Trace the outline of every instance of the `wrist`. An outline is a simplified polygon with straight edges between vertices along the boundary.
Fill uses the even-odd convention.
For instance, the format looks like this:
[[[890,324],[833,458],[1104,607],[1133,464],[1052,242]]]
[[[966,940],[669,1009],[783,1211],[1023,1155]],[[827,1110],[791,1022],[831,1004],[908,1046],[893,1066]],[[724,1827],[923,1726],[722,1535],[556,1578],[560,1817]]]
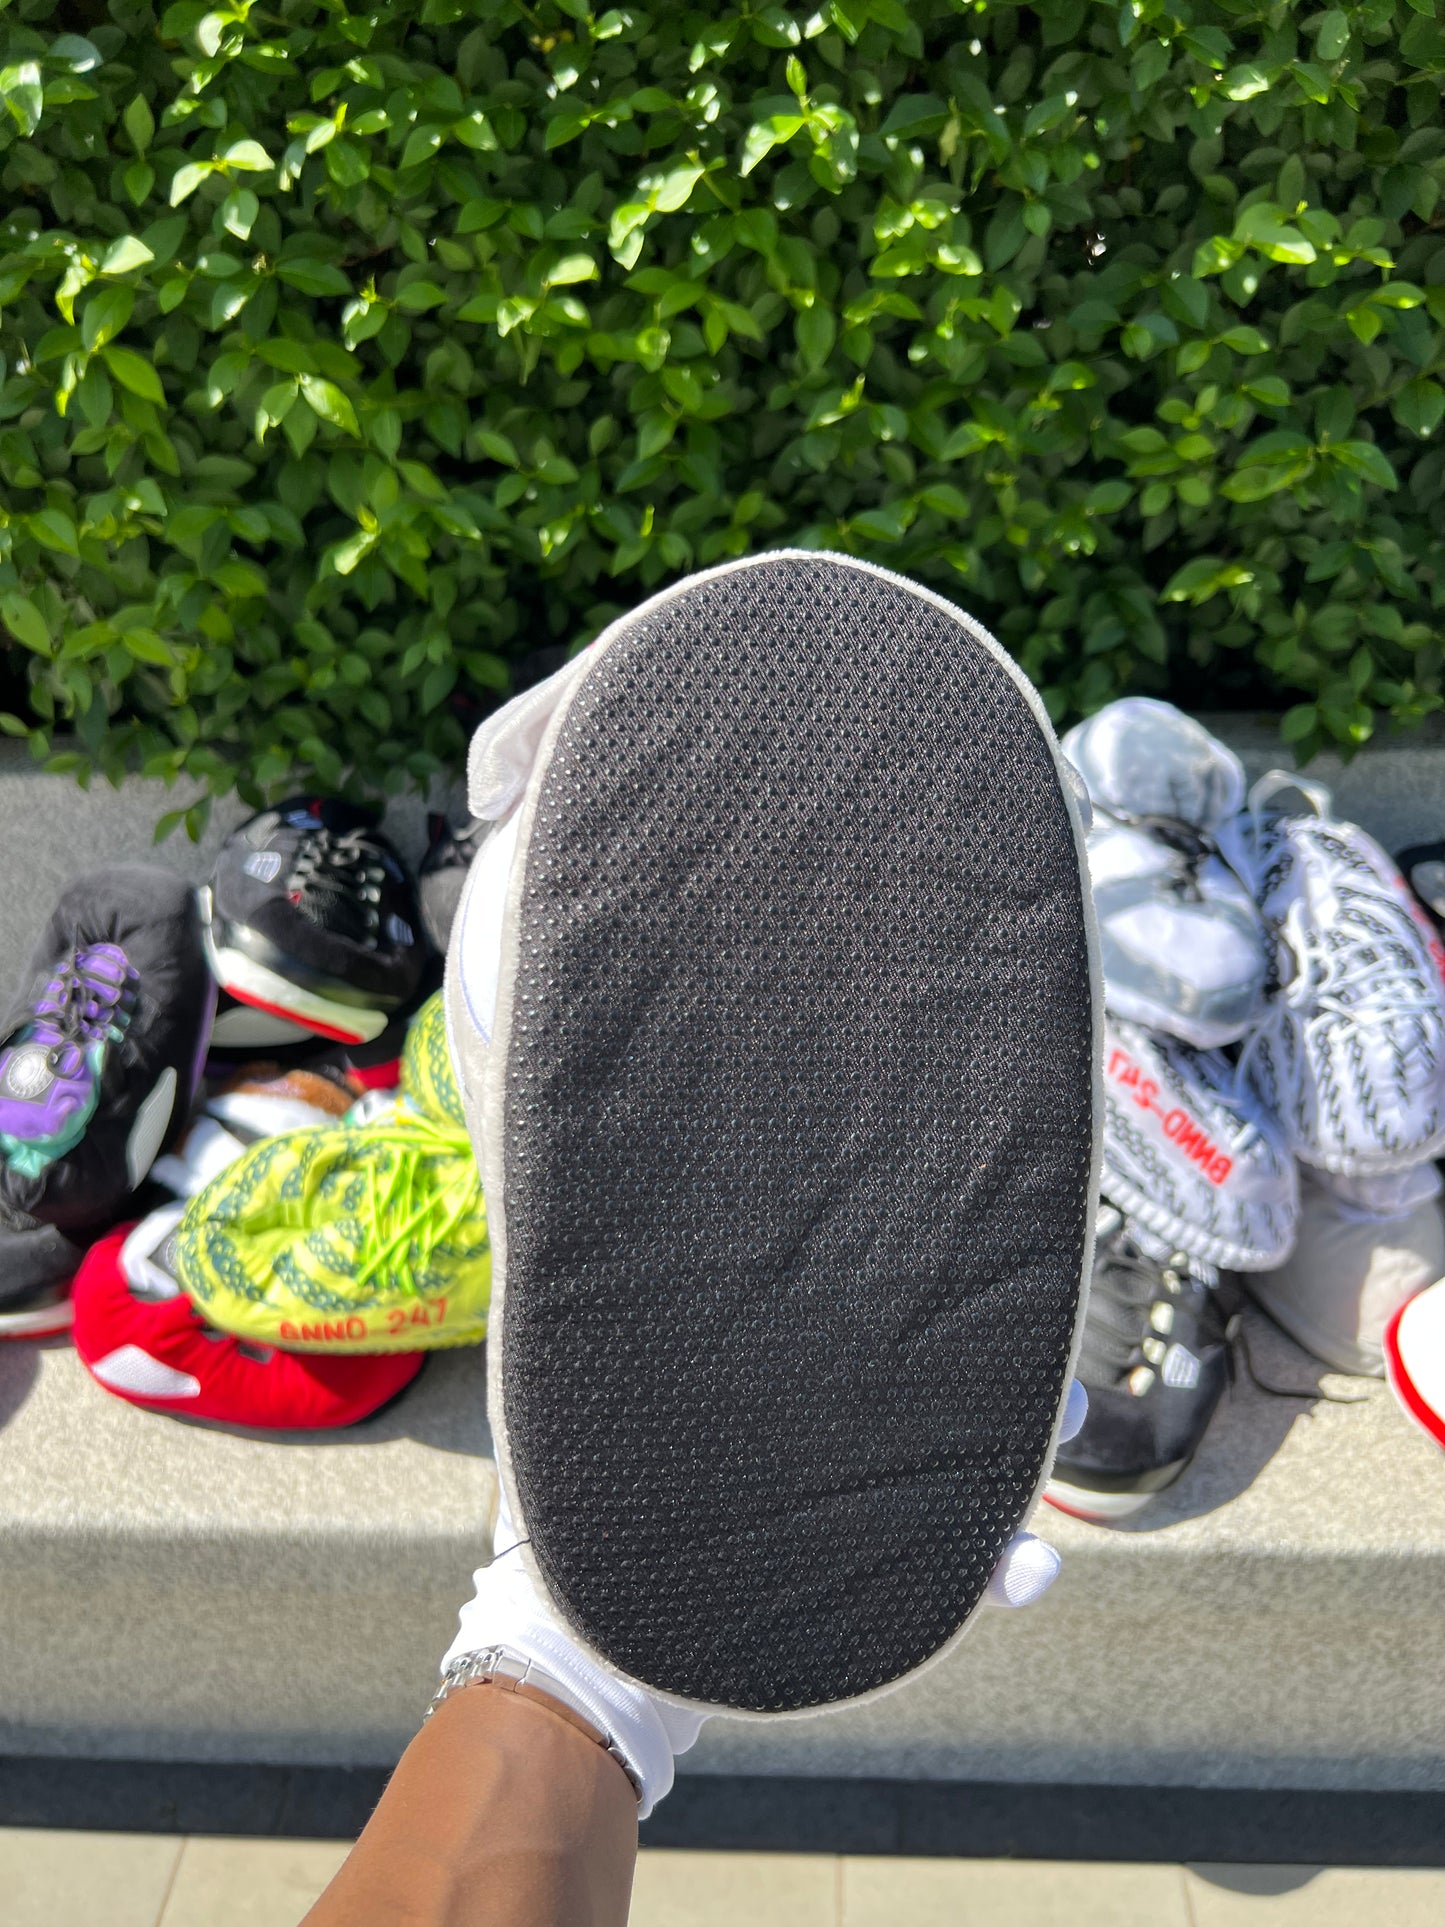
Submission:
[[[445,1665],[442,1683],[423,1716],[424,1726],[444,1701],[469,1686],[486,1686],[538,1704],[545,1711],[569,1725],[611,1757],[625,1775],[639,1805],[643,1799],[643,1788],[628,1758],[611,1733],[597,1723],[591,1708],[581,1704],[561,1679],[531,1657],[499,1644],[452,1658]]]

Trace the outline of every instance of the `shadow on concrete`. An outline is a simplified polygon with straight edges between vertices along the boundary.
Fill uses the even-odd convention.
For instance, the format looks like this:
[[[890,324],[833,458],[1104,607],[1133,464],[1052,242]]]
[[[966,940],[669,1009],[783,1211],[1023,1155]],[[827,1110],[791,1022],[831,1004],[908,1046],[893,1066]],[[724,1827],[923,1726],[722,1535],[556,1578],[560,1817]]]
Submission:
[[[1346,1400],[1354,1398],[1350,1381],[1335,1374],[1295,1344],[1255,1306],[1246,1307],[1235,1351],[1234,1380],[1215,1414],[1194,1462],[1174,1485],[1147,1506],[1136,1520],[1122,1520],[1114,1530],[1145,1534],[1217,1510],[1246,1490],[1327,1392]]]
[[[1318,1866],[1281,1866],[1229,1864],[1224,1865],[1194,1862],[1190,1869],[1200,1880],[1229,1891],[1258,1896],[1276,1896],[1296,1891],[1310,1884],[1324,1869]]]
[[[1190,1863],[1207,1882],[1242,1893],[1274,1896],[1306,1885],[1322,1866],[1440,1867],[1439,1794],[926,1782],[684,1774],[641,1831],[648,1847],[737,1851]],[[303,1838],[355,1838],[388,1778],[388,1768],[287,1767],[46,1758],[0,1757],[0,1826]]]

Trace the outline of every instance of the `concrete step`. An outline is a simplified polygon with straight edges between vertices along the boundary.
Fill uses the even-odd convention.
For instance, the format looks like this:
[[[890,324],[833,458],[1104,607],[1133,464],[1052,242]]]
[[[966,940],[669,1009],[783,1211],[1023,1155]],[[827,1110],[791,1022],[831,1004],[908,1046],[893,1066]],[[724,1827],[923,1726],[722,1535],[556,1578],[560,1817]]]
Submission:
[[[709,1724],[688,1771],[1280,1787],[1445,1789],[1445,1459],[1403,1420],[1383,1387],[1330,1378],[1260,1317],[1248,1323],[1260,1377],[1299,1387],[1365,1393],[1355,1406],[1277,1398],[1240,1379],[1189,1474],[1127,1530],[1106,1532],[1046,1511],[1040,1525],[1066,1552],[1062,1579],[1037,1609],[984,1615],[957,1653],[875,1705],[825,1718]],[[317,1764],[387,1764],[413,1734],[473,1567],[484,1556],[493,1485],[479,1352],[438,1355],[396,1407],[341,1438],[253,1439],[190,1427],[126,1407],[92,1385],[64,1341],[0,1346],[0,1753]],[[0,970],[14,976],[65,878],[102,862],[145,855],[156,815],[180,801],[151,784],[83,793],[0,752],[0,887],[10,911],[0,932]],[[1445,748],[1416,740],[1366,754],[1335,777],[1340,805],[1394,846],[1445,827]],[[1254,771],[1280,759],[1267,729],[1227,726]],[[198,850],[173,838],[161,856],[199,878],[214,855],[215,831]],[[420,807],[395,819],[402,842],[420,847]]]
[[[1043,1508],[1037,1525],[1065,1551],[1064,1573],[1044,1603],[1023,1613],[988,1612],[950,1658],[875,1705],[818,1719],[712,1722],[687,1768],[715,1772],[1248,1786],[1445,1789],[1445,1459],[1400,1416],[1384,1387],[1329,1377],[1257,1316],[1248,1328],[1256,1369],[1268,1382],[1365,1394],[1357,1406],[1279,1399],[1240,1378],[1189,1473],[1127,1530],[1101,1531]],[[0,1350],[0,1753],[325,1764],[386,1764],[413,1734],[473,1567],[484,1557],[493,1486],[480,1353],[439,1354],[397,1406],[347,1435],[298,1442],[237,1437],[144,1414],[103,1394],[60,1340]]]

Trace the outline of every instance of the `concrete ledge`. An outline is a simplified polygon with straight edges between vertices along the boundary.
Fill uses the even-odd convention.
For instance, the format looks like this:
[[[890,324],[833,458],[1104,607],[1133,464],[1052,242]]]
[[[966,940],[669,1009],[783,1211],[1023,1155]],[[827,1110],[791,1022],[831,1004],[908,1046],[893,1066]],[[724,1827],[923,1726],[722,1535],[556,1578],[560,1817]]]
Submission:
[[[774,1724],[715,1720],[685,1767],[701,1773],[1292,1788],[1445,1790],[1445,1459],[1399,1415],[1384,1388],[1330,1379],[1260,1318],[1249,1325],[1261,1376],[1307,1389],[1367,1390],[1357,1406],[1287,1401],[1238,1384],[1190,1473],[1130,1531],[1106,1533],[1048,1512],[1040,1526],[1066,1551],[1064,1575],[1046,1602],[1028,1613],[985,1615],[958,1653],[893,1695],[861,1711]],[[186,1427],[108,1399],[63,1343],[0,1347],[0,1754],[384,1766],[411,1737],[485,1539],[493,1492],[479,1353],[440,1354],[393,1410],[337,1440],[254,1440]],[[177,801],[154,785],[86,795],[0,755],[1,884],[7,903],[0,966],[14,975],[64,878],[101,862],[145,854],[156,815]],[[1371,752],[1335,778],[1339,804],[1394,846],[1445,828],[1445,748],[1412,742]],[[191,875],[204,875],[227,816],[198,850],[174,839],[160,855]],[[1254,772],[1280,759],[1268,734],[1228,725]],[[420,807],[395,824],[416,849]]]
[[[4,1461],[0,1606],[5,1663],[0,1672],[0,1752],[327,1763],[388,1762],[415,1727],[474,1567],[485,1557],[494,1489],[478,1350],[435,1355],[406,1398],[353,1432],[301,1441],[235,1436],[146,1414],[101,1392],[64,1341],[0,1347],[0,1447]]]
[[[987,1613],[955,1655],[882,1701],[854,1712],[775,1723],[715,1720],[686,1764],[689,1771],[808,1776],[1326,1788],[1445,1789],[1445,1462],[1376,1385],[1357,1406],[1283,1400],[1237,1384],[1192,1470],[1131,1531],[1103,1532],[1046,1510],[1038,1525],[1065,1550],[1064,1574],[1046,1601],[1024,1614]],[[59,1342],[0,1352],[0,1433],[4,1454],[0,1753],[311,1764],[389,1764],[414,1731],[473,1566],[482,1558],[493,1488],[478,1353],[440,1354],[392,1411],[338,1440],[254,1440],[180,1425],[108,1399]],[[1259,1317],[1249,1327],[1256,1366],[1270,1382],[1358,1392],[1359,1382],[1328,1378]]]

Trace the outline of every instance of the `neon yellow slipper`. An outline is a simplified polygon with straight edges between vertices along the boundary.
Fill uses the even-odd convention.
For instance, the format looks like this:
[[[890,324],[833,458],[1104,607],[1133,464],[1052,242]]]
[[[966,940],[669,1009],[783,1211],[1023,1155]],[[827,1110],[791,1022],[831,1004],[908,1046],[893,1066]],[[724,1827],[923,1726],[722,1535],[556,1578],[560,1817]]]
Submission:
[[[403,1068],[404,1099],[389,1120],[284,1133],[256,1143],[192,1200],[176,1235],[175,1266],[178,1282],[204,1316],[221,1329],[283,1349],[342,1352],[401,1351],[476,1343],[485,1337],[492,1265],[480,1180],[446,1051],[438,997],[425,1006],[408,1036]]]

